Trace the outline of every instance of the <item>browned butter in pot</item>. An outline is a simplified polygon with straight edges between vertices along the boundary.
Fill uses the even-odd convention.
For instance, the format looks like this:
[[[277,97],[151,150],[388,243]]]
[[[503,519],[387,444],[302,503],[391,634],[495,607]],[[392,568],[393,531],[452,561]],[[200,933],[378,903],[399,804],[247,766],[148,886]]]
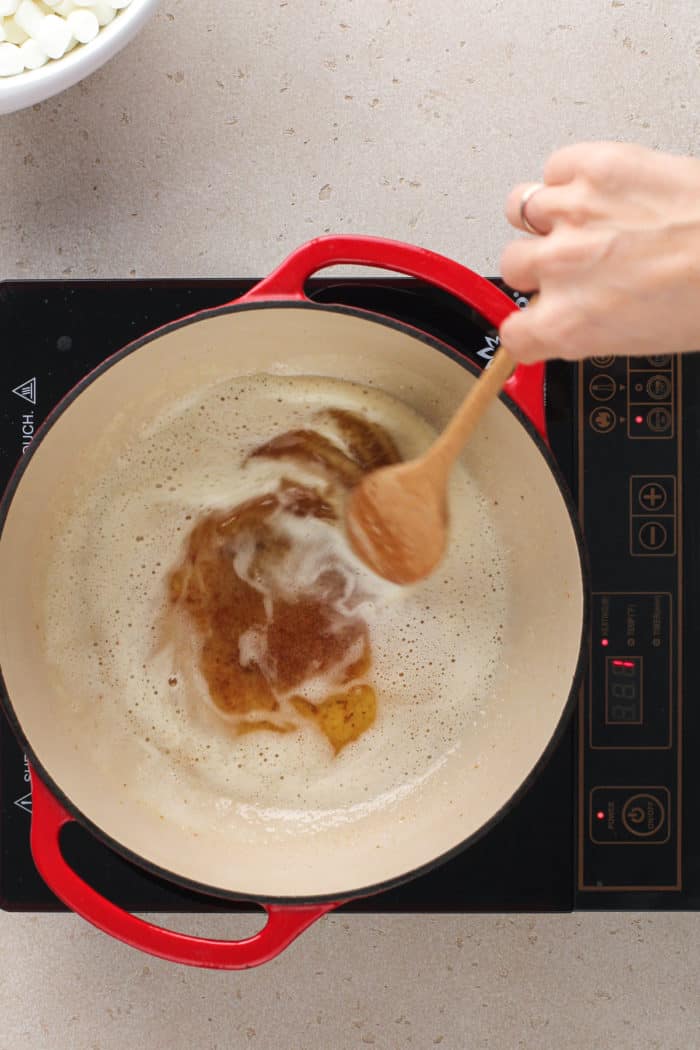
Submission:
[[[419,455],[435,438],[435,428],[401,397],[410,376],[396,376],[394,392],[321,376],[274,374],[197,378],[177,374],[159,389],[134,388],[132,398],[109,418],[96,441],[82,452],[44,512],[36,604],[42,641],[70,724],[81,727],[78,748],[118,790],[138,795],[174,820],[227,828],[234,811],[251,831],[349,823],[423,788],[467,743],[476,763],[502,659],[501,638],[509,628],[505,587],[495,532],[478,481],[460,465],[451,480],[451,540],[439,572],[415,587],[398,587],[372,574],[350,550],[342,525],[344,502],[354,482],[373,466]]]
[[[301,464],[318,472],[318,482],[309,484],[283,477],[272,491],[245,501],[230,509],[211,512],[199,519],[189,533],[182,561],[169,576],[169,616],[185,614],[200,638],[199,666],[214,702],[225,714],[238,716],[237,733],[266,730],[284,734],[299,728],[290,713],[315,722],[337,752],[356,739],[375,722],[377,702],[375,688],[366,680],[373,661],[369,628],[358,607],[361,597],[352,583],[353,568],[337,549],[330,548],[321,562],[298,556],[299,539],[285,527],[291,517],[298,523],[312,519],[335,531],[342,526],[341,503],[346,490],[367,471],[400,460],[395,445],[385,429],[348,410],[329,409],[320,416],[336,434],[336,440],[311,428],[286,431],[256,449],[251,457],[285,460],[292,469]],[[325,690],[313,701],[298,692],[310,679],[325,680]],[[284,698],[287,717],[278,717]]]

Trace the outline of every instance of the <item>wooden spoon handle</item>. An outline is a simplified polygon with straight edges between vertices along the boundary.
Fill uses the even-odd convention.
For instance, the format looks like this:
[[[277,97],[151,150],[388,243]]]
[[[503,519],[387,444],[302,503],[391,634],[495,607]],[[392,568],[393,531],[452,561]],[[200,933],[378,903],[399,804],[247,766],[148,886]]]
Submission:
[[[483,415],[500,393],[503,387],[515,368],[515,363],[504,348],[500,347],[495,354],[489,367],[485,369],[441,435],[435,442],[425,457],[440,463],[445,471],[449,469],[461,451]]]

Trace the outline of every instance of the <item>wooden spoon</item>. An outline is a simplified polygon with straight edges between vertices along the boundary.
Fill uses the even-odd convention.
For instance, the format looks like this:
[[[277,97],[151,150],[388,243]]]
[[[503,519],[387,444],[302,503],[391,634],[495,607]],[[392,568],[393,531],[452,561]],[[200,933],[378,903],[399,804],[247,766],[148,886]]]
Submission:
[[[378,575],[398,584],[413,583],[429,575],[441,561],[446,545],[448,520],[447,489],[451,468],[482,416],[499,394],[514,368],[514,363],[505,350],[501,347],[495,355],[490,366],[483,372],[444,431],[423,456],[408,462],[381,468],[368,474],[351,492],[346,511],[346,524],[349,540],[356,554]]]

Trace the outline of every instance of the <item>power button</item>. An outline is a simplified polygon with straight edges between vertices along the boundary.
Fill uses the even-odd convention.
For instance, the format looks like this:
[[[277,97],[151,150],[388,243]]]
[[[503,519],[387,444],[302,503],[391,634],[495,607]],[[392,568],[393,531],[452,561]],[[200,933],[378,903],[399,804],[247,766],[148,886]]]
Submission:
[[[657,794],[639,793],[630,797],[623,805],[621,813],[622,824],[629,834],[638,838],[649,838],[657,834],[664,824],[666,817],[665,808]]]
[[[602,845],[645,845],[662,844],[669,840],[671,831],[670,816],[670,791],[664,786],[610,786],[594,788],[590,793],[589,828],[592,841]]]

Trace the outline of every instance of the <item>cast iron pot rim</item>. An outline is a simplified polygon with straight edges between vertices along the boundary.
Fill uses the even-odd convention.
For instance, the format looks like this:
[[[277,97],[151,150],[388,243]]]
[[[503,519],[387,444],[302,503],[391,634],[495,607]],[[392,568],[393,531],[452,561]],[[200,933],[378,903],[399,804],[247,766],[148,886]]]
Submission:
[[[0,668],[0,704],[32,767],[68,814],[99,841],[127,861],[150,874],[195,893],[225,900],[294,906],[344,902],[374,895],[399,886],[427,873],[453,858],[478,841],[503,819],[524,796],[543,770],[561,739],[574,708],[584,668],[585,642],[588,635],[590,578],[587,555],[575,505],[558,465],[545,441],[525,414],[510,397],[502,400],[535,443],[550,469],[566,507],[578,550],[583,588],[582,627],[578,658],[568,697],[548,743],[530,772],[506,802],[478,829],[452,848],[409,871],[364,888],[298,897],[285,897],[244,893],[201,883],[163,868],[124,846],[83,814],[62,790],[38,759],[19,722]],[[111,355],[85,376],[58,402],[37,430],[33,440],[14,470],[0,502],[0,541],[14,495],[35,452],[54,424],[88,386],[121,360],[160,338],[184,327],[219,316],[260,309],[300,309],[341,314],[380,324],[411,336],[453,360],[475,376],[481,372],[470,360],[446,343],[406,323],[356,307],[294,300],[262,300],[258,302],[231,303],[201,311],[169,323],[135,340]]]

